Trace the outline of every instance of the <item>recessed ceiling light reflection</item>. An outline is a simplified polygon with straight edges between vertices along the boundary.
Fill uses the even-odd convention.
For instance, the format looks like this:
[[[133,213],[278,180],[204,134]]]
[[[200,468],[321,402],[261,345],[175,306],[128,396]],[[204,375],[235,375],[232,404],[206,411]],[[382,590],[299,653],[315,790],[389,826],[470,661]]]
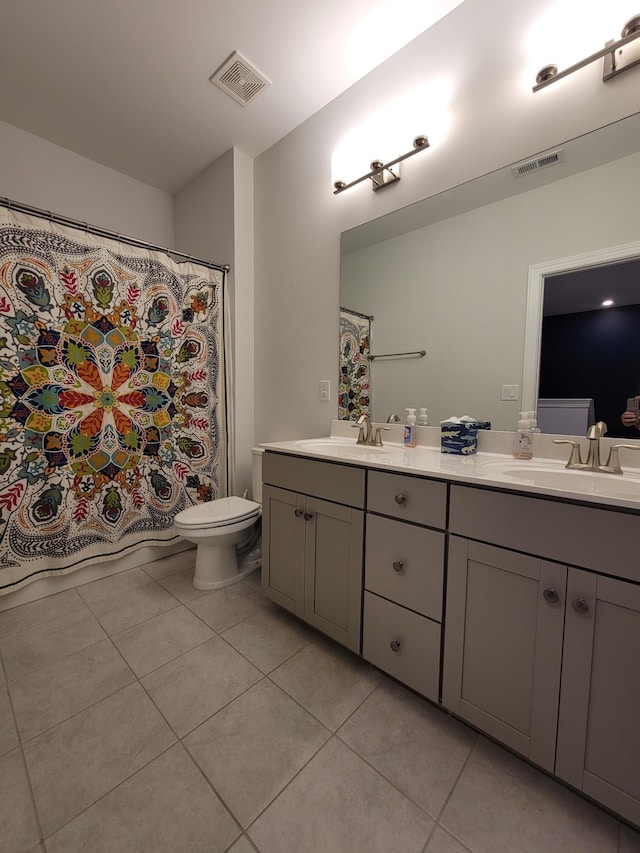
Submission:
[[[611,299],[606,299],[601,303],[603,307],[609,307],[613,305],[614,303],[615,302]]]

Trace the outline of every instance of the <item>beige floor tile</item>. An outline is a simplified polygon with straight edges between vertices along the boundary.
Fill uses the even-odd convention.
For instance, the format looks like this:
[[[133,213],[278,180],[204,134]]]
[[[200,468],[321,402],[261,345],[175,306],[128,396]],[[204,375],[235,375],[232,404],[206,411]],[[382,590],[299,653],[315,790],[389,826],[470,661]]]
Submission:
[[[83,606],[82,608],[17,634],[13,634],[0,640],[0,646],[7,676],[10,681],[36,670],[50,666],[62,657],[94,644],[105,638],[105,634],[94,616]]]
[[[24,747],[25,756],[44,837],[49,835],[166,749],[175,741],[175,737],[139,684],[133,684],[30,741]]]
[[[433,823],[420,809],[401,794],[336,738],[332,738],[249,829],[249,835],[262,853],[280,853],[293,849],[310,853],[421,853]],[[290,846],[295,838],[295,847]]]
[[[56,725],[76,713],[125,687],[134,680],[134,676],[111,641],[107,639],[57,661],[50,666],[27,675],[11,683],[10,690],[16,716],[22,739],[27,740]]]
[[[365,662],[335,644],[316,639],[270,674],[271,678],[334,732],[374,689],[380,680],[380,675]]]
[[[339,737],[409,797],[436,819],[444,805],[477,737],[470,729],[389,680],[379,685],[338,732]]]
[[[223,637],[263,672],[268,673],[281,664],[311,641],[315,635],[314,631],[279,607],[269,606],[224,632]]]
[[[206,853],[222,853],[240,832],[237,825],[206,782],[182,746],[176,745],[105,796],[47,840],[47,853]]]
[[[470,853],[469,848],[463,845],[440,827],[436,827],[435,831],[431,837],[424,853]],[[559,851],[549,851],[549,853],[559,853]]]
[[[26,773],[21,752],[17,749],[0,758],[0,847],[4,853],[25,853],[38,845],[39,835]]]
[[[194,600],[208,593],[206,591],[197,589],[193,586],[194,566],[186,569],[158,579],[158,583],[166,590],[178,600],[183,603]]]
[[[258,570],[246,577],[245,581],[248,585],[259,591],[262,589],[261,572],[262,571]]]
[[[255,853],[256,849],[247,839],[247,838],[243,836],[229,849],[228,853]]]
[[[483,740],[475,747],[439,822],[476,853],[548,853],[552,851],[591,853],[616,853],[618,830],[616,821],[568,790],[501,748]]]
[[[92,582],[81,586],[77,588],[78,593],[87,604],[92,605],[100,601],[115,595],[121,595],[130,590],[151,582],[149,576],[139,568],[134,568]]]
[[[621,835],[619,853],[640,853],[640,832],[634,831],[623,825],[621,828]]]
[[[244,828],[248,826],[327,740],[329,732],[266,678],[189,735],[184,742],[217,791]]]
[[[221,638],[215,637],[145,676],[141,682],[179,737],[184,736],[262,678],[262,674]]]
[[[190,602],[186,606],[217,632],[220,633],[268,606],[269,602],[263,595],[244,582],[240,582],[208,593]]]
[[[0,637],[26,630],[42,623],[62,616],[84,607],[84,603],[74,588],[11,609],[0,612]]]
[[[5,754],[18,745],[18,740],[8,692],[6,686],[0,686],[0,756]]]
[[[196,548],[191,548],[168,556],[142,566],[140,568],[153,579],[158,580],[179,572],[195,568]]]
[[[133,588],[122,594],[116,595],[91,603],[90,608],[107,633],[111,636],[178,606],[176,599],[156,583],[152,581],[146,584]]]
[[[113,641],[139,678],[211,638],[215,634],[207,626],[183,606],[179,606],[171,610],[133,627],[113,637]]]

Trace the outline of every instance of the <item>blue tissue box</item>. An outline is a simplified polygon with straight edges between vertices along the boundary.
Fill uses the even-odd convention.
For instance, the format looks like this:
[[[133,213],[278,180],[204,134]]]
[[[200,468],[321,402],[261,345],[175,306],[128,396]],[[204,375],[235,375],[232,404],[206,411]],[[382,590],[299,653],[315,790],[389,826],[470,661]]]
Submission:
[[[477,453],[477,436],[478,428],[487,428],[485,427],[480,427],[477,422],[461,424],[445,422],[441,424],[441,452],[445,453],[461,455],[471,455]]]

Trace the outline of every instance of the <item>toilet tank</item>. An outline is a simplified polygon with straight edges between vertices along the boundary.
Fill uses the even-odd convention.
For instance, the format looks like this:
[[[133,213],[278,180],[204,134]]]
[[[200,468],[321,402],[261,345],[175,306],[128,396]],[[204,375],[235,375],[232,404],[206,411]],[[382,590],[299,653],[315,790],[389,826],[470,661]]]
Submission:
[[[252,492],[251,499],[260,503],[262,502],[262,461],[264,450],[258,447],[254,447],[252,450]]]

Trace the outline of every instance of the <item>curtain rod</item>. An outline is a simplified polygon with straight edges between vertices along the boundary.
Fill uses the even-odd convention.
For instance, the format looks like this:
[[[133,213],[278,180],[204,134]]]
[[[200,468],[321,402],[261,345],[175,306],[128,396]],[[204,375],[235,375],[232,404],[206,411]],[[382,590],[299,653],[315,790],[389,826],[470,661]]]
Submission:
[[[358,311],[341,306],[340,309],[341,310],[371,321],[374,319],[374,315],[368,315]]]
[[[53,222],[75,228],[92,234],[96,236],[103,237],[134,246],[164,253],[174,260],[178,258],[194,262],[204,267],[228,273],[231,269],[229,264],[216,264],[210,261],[197,258],[187,254],[131,237],[123,235],[64,216],[47,211],[0,196],[0,205],[9,209],[14,209],[19,212],[35,215]]]

